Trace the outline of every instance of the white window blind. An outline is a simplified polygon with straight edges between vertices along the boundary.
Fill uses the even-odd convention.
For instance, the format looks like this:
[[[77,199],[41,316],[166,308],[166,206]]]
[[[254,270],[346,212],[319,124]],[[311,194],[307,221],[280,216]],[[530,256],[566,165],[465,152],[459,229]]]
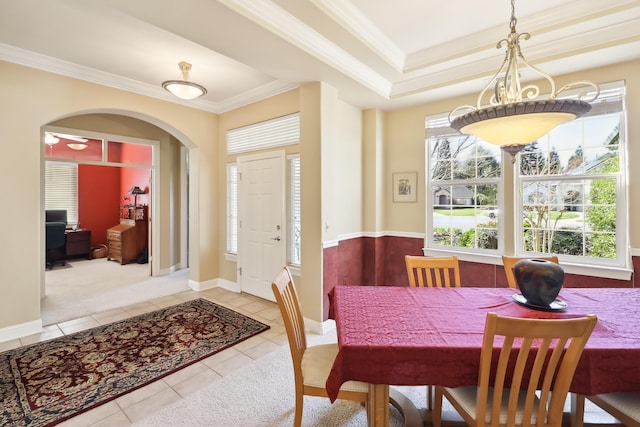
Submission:
[[[233,254],[237,254],[238,238],[238,171],[237,164],[227,164],[227,252]]]
[[[67,224],[74,225],[78,223],[78,205],[77,172],[77,164],[73,163],[55,162],[47,161],[45,165],[45,209],[63,209],[67,211]]]
[[[227,131],[227,154],[230,155],[296,144],[299,143],[300,135],[300,117],[299,112],[289,115]]]
[[[288,170],[287,176],[288,186],[287,202],[288,208],[288,231],[289,239],[287,251],[288,264],[294,266],[301,266],[301,198],[300,159],[299,155],[289,157],[287,162]]]

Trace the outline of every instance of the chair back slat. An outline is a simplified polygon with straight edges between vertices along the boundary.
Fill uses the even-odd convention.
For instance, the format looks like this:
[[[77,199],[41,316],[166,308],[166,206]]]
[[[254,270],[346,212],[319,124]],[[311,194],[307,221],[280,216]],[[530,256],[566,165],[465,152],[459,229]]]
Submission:
[[[597,321],[596,315],[570,319],[535,319],[503,317],[490,312],[487,316],[481,359],[479,380],[477,426],[520,426],[527,427],[533,425],[538,427],[561,426],[564,405],[575,370],[585,345]],[[489,390],[493,392],[491,404],[481,404],[488,401]],[[509,393],[505,412],[503,396]],[[541,403],[537,405],[537,392]]]
[[[405,261],[410,287],[460,287],[460,282],[459,263],[457,257],[428,257],[405,255]]]
[[[282,316],[287,334],[295,372],[296,375],[301,375],[300,368],[302,357],[307,347],[304,320],[300,307],[298,296],[289,269],[285,266],[278,274],[272,283],[272,289]]]

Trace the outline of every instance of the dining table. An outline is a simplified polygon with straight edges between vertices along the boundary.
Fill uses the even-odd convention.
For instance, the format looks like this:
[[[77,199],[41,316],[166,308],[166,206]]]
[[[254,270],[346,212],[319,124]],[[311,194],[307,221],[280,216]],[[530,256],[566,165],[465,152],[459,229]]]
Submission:
[[[515,288],[479,288],[475,287],[439,288],[394,286],[336,286],[330,293],[330,317],[335,319],[339,350],[326,383],[329,398],[334,401],[341,385],[346,381],[355,380],[369,383],[368,419],[370,426],[389,426],[389,385],[403,386],[434,385],[453,387],[477,384],[486,315],[490,312],[509,317],[556,319],[573,318],[595,313],[598,320],[579,361],[570,390],[574,393],[589,395],[612,392],[640,392],[640,290],[632,288],[562,288],[555,304],[545,310],[529,306]]]

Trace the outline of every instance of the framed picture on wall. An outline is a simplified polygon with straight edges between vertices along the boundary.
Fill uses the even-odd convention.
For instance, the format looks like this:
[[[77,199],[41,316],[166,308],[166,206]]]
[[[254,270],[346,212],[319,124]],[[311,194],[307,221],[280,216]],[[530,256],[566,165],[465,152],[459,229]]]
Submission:
[[[393,189],[393,202],[417,202],[417,172],[404,172],[400,173],[392,173]]]

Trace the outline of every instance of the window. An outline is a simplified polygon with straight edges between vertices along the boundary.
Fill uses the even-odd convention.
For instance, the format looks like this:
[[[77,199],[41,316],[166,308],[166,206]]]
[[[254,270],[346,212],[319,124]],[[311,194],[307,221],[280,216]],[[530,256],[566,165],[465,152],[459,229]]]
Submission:
[[[233,254],[237,254],[238,236],[238,175],[237,164],[227,164],[227,253]]]
[[[77,164],[51,161],[45,161],[45,210],[54,209],[63,209],[67,211],[67,224],[74,225],[78,223],[78,201],[77,178]]]
[[[501,168],[512,167],[508,159],[502,166],[500,150],[472,136],[458,134],[449,128],[446,114],[427,118],[428,186],[427,222],[429,226],[425,246],[432,249],[446,248],[477,253],[487,252],[499,255],[505,253],[505,247],[514,247],[516,255],[557,254],[566,262],[626,268],[628,243],[626,239],[627,190],[624,169],[625,142],[624,129],[623,84],[602,85],[600,95],[587,115],[559,127],[526,147],[519,155],[512,174],[501,174]],[[513,213],[515,227],[512,242],[504,242],[504,225],[505,212]],[[514,188],[513,196],[508,196],[501,188]]]
[[[498,147],[479,140],[472,136],[462,135],[450,128],[447,115],[441,115],[427,119],[428,166],[427,205],[429,209],[428,220],[431,238],[426,244],[427,247],[454,247],[460,250],[499,250],[498,226],[498,203],[501,191],[501,155]]]
[[[287,251],[287,260],[289,265],[300,267],[301,263],[301,194],[300,171],[300,155],[288,156],[287,163],[287,213],[288,233],[289,239]]]
[[[588,259],[590,263],[616,266],[624,266],[626,261],[626,186],[623,170],[624,139],[622,130],[623,114],[622,102],[624,90],[621,86],[604,90],[588,115],[555,129],[547,135],[527,146],[520,155],[519,171],[515,179],[519,194],[516,205],[522,216],[521,228],[517,234],[517,251],[523,253],[554,253],[579,262]]]

